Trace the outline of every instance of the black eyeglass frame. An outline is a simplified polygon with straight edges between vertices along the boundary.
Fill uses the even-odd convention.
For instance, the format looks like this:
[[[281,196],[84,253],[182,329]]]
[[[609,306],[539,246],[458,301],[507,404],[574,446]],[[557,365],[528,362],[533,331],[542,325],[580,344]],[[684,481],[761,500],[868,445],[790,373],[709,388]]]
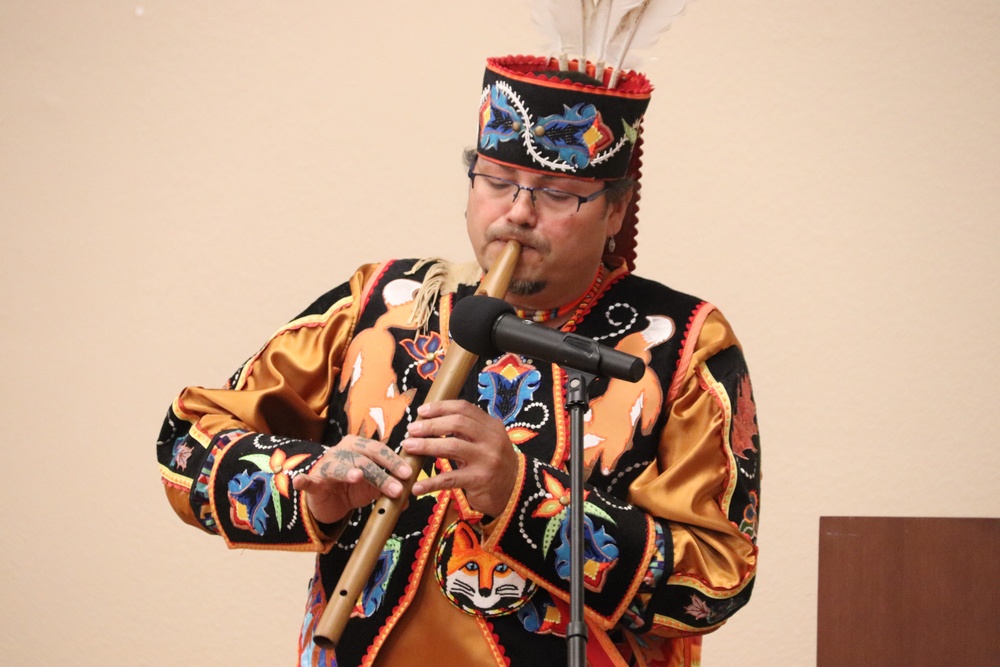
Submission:
[[[522,190],[528,191],[533,206],[537,206],[535,191],[546,192],[559,196],[572,197],[577,199],[577,208],[574,213],[579,211],[583,204],[596,200],[600,196],[612,189],[613,185],[608,185],[588,196],[584,196],[558,189],[545,187],[535,187],[523,186],[515,182],[501,177],[475,172],[474,169],[478,161],[478,154],[470,164],[467,175],[470,179],[471,187],[475,188],[475,177],[480,176],[514,186],[516,188],[511,203],[515,203]]]

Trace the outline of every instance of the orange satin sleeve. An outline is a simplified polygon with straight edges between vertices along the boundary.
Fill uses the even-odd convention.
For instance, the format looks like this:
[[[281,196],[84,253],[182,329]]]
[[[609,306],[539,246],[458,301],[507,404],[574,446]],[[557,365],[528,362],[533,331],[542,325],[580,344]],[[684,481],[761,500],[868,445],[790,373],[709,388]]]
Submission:
[[[246,362],[225,388],[217,389],[196,386],[185,388],[173,402],[172,414],[191,425],[186,432],[208,450],[217,434],[234,430],[283,436],[318,443],[323,435],[331,389],[342,369],[343,360],[363,304],[364,290],[382,265],[370,264],[359,268],[348,282],[349,289],[343,297],[332,302],[321,312],[311,309],[278,330],[259,351]],[[171,507],[186,523],[203,528],[203,524],[194,515],[190,499],[194,480],[188,475],[181,475],[161,464],[161,475]],[[302,512],[312,534],[320,534],[303,503]]]
[[[673,569],[667,582],[690,586],[720,599],[741,592],[753,578],[757,562],[757,548],[728,517],[729,501],[737,474],[735,461],[729,443],[729,425],[732,418],[732,407],[710,388],[711,378],[704,363],[717,353],[739,344],[727,321],[717,310],[708,315],[698,332],[693,331],[687,345],[693,346],[687,366],[678,369],[676,380],[677,393],[669,407],[669,417],[661,437],[658,460],[647,468],[631,485],[628,500],[653,515],[668,522],[673,544]],[[657,614],[656,633],[675,636],[689,634],[692,629]]]
[[[342,361],[361,307],[360,298],[365,283],[378,265],[368,265],[358,270],[350,279],[351,295],[332,304],[324,313],[309,315],[293,320],[275,333],[260,351],[247,361],[236,377],[232,387],[221,389],[189,387],[180,394],[175,405],[177,414],[195,422],[195,428],[208,439],[223,430],[235,428],[314,441],[319,441],[323,433],[330,391],[341,370]]]

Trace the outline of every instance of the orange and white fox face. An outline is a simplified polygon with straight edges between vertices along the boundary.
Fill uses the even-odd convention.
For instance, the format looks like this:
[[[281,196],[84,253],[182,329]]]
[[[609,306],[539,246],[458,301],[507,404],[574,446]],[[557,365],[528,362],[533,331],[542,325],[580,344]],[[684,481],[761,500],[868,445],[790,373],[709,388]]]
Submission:
[[[449,598],[467,611],[477,610],[484,613],[501,610],[508,611],[521,604],[528,582],[493,554],[482,549],[476,532],[466,523],[460,521],[454,530],[451,554],[447,562],[444,586]]]

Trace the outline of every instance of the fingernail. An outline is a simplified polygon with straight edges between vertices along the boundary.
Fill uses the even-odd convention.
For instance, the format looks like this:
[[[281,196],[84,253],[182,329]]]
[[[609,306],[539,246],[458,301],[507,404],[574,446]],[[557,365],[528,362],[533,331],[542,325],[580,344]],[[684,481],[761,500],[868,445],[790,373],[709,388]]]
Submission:
[[[407,464],[403,464],[399,469],[399,474],[403,477],[409,478],[412,473],[412,469]]]
[[[402,486],[399,482],[395,480],[391,480],[387,485],[387,489],[390,494],[394,496],[398,496],[402,490]]]

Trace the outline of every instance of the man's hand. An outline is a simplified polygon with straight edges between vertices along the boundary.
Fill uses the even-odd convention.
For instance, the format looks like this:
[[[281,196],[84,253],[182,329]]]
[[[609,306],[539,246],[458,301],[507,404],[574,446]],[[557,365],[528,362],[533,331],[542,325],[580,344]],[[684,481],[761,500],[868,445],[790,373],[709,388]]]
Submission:
[[[451,460],[455,469],[418,482],[412,488],[414,495],[450,488],[462,488],[472,508],[494,518],[502,513],[510,497],[517,476],[518,464],[517,455],[502,423],[467,401],[449,400],[425,404],[418,409],[419,420],[409,425],[408,436],[401,444],[407,453]]]
[[[407,480],[411,473],[410,467],[384,443],[356,436],[350,434],[328,450],[308,473],[295,476],[292,484],[297,491],[306,491],[306,502],[311,515],[321,523],[333,523],[341,519],[354,509],[371,503],[381,495],[398,498],[403,488],[400,480]]]

